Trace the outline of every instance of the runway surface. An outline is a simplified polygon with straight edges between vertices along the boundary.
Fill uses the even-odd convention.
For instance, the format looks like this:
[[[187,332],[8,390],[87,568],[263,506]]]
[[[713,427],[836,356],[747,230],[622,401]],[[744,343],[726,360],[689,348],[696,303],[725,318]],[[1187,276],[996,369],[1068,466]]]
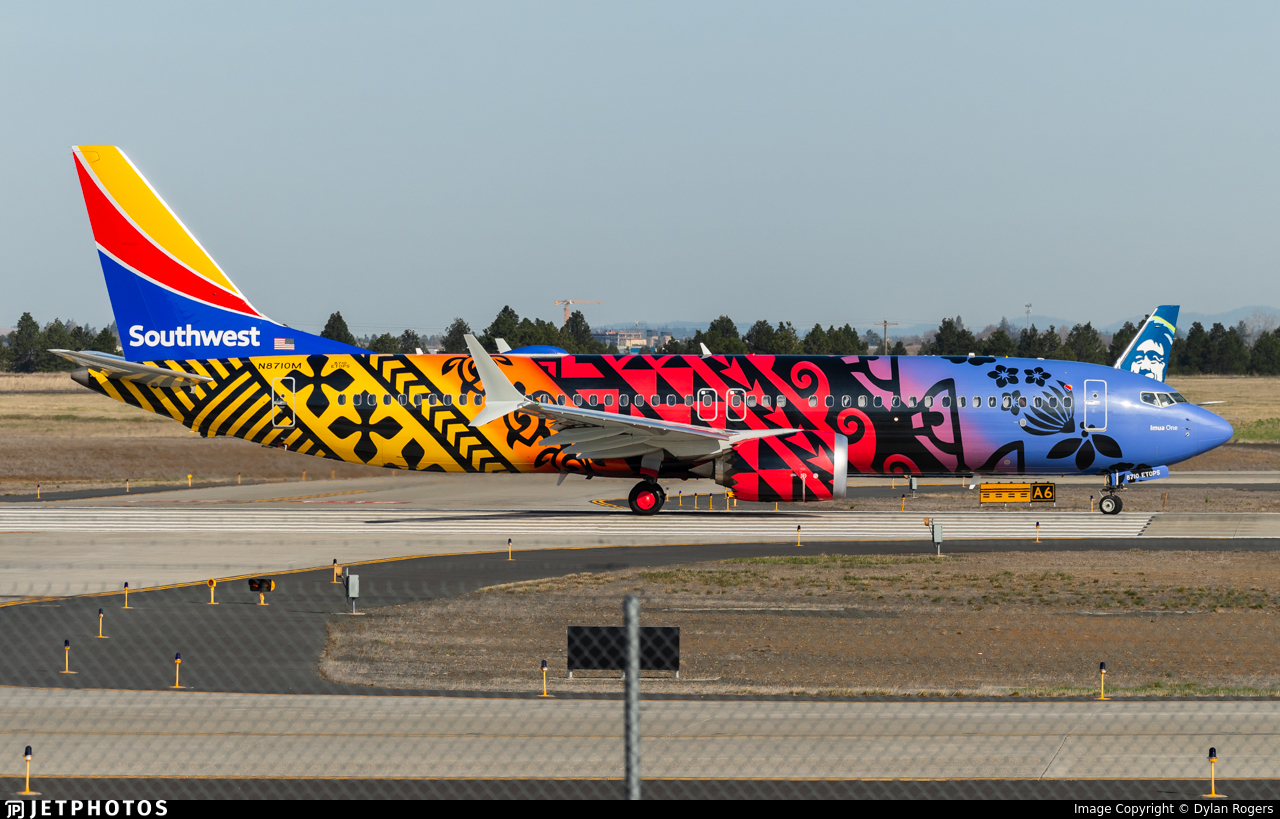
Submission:
[[[622,773],[622,703],[618,698],[522,700],[418,697],[300,696],[253,697],[185,691],[142,692],[0,689],[0,706],[12,744],[39,747],[40,772],[49,776],[100,776],[552,778],[619,777]],[[643,770],[646,776],[719,779],[862,778],[1162,779],[1203,777],[1207,747],[1217,747],[1223,777],[1280,779],[1280,702],[831,702],[646,700],[641,703]],[[20,773],[21,756],[11,753],[0,764],[6,776]]]

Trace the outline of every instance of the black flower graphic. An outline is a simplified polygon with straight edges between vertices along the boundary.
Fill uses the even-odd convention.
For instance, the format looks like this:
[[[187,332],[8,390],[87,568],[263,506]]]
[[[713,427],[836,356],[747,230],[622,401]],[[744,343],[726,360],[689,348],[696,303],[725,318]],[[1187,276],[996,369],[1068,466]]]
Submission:
[[[1028,369],[1024,371],[1027,383],[1034,383],[1038,386],[1043,387],[1048,379],[1051,377],[1051,374],[1045,371],[1040,367],[1037,366],[1034,370]]]
[[[1064,386],[1061,381],[1057,386],[1049,386],[1046,394],[1029,402],[1024,418],[1020,420],[1020,425],[1029,433],[1042,436],[1073,433],[1075,429],[1074,414],[1074,404],[1068,407],[1068,394],[1058,387]]]
[[[1118,458],[1123,457],[1119,444],[1111,437],[1097,433],[1086,432],[1080,432],[1080,437],[1072,437],[1061,441],[1054,445],[1046,456],[1050,459],[1060,459],[1068,457],[1074,453],[1076,466],[1081,471],[1088,469],[1095,459],[1095,452],[1107,458]]]
[[[1010,384],[1019,384],[1018,371],[1016,367],[1008,367],[1001,365],[997,365],[994,370],[988,373],[988,376],[996,380],[997,387],[1002,388]]]

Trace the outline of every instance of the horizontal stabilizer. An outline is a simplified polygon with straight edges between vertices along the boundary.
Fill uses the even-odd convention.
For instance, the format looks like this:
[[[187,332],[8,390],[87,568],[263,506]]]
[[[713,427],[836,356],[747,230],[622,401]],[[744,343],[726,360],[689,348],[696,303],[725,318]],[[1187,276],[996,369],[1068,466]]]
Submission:
[[[88,351],[74,351],[53,349],[49,351],[82,366],[104,372],[111,378],[119,380],[127,380],[159,387],[191,386],[214,381],[211,377],[192,373],[130,362],[116,356]]]

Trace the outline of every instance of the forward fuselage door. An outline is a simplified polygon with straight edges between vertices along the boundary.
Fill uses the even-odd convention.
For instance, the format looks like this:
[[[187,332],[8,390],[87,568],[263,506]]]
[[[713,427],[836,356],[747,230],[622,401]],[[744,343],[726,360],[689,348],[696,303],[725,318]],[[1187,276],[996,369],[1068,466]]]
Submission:
[[[296,423],[294,407],[294,377],[277,377],[272,380],[272,427],[286,429],[293,428]]]
[[[1106,430],[1107,426],[1107,382],[1102,380],[1085,380],[1084,385],[1084,424],[1086,429]]]

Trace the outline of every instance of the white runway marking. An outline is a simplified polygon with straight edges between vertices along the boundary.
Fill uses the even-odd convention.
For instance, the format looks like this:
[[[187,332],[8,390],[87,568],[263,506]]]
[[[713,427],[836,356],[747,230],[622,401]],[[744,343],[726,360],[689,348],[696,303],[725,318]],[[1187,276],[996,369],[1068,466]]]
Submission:
[[[795,541],[797,525],[802,525],[801,540],[928,540],[929,532],[920,514],[884,512],[818,512],[789,515],[704,513],[684,515],[672,514],[643,518],[623,513],[556,515],[509,513],[408,512],[401,510],[304,510],[29,508],[0,510],[0,531],[108,533],[246,533],[432,535],[552,535],[561,531],[641,542],[651,538],[665,542],[687,539],[699,541]],[[947,513],[931,516],[942,523],[945,539],[1035,539],[1038,520],[1040,538],[1127,538],[1140,536],[1152,520],[1152,515],[1124,514],[1114,517],[1083,513]]]

